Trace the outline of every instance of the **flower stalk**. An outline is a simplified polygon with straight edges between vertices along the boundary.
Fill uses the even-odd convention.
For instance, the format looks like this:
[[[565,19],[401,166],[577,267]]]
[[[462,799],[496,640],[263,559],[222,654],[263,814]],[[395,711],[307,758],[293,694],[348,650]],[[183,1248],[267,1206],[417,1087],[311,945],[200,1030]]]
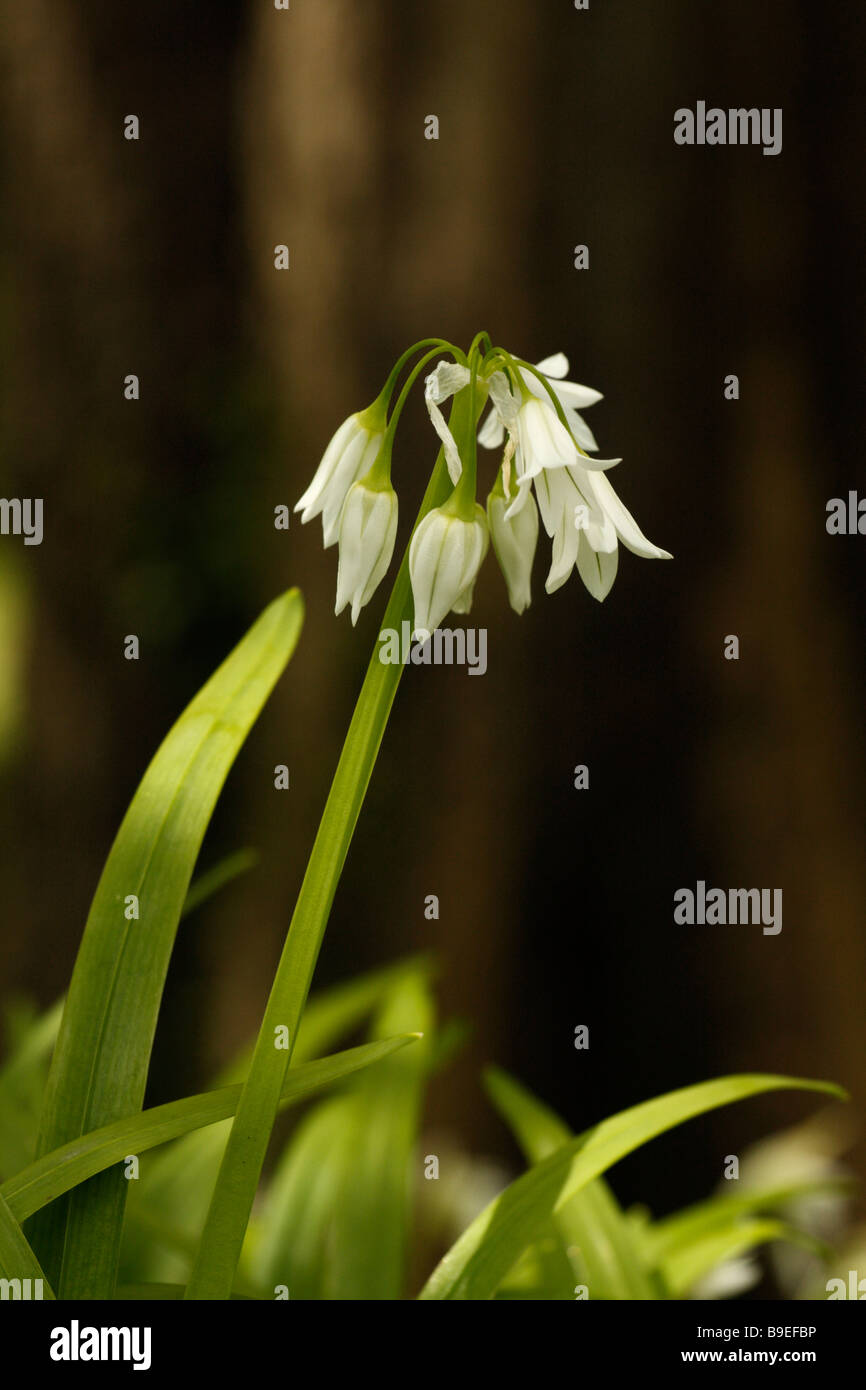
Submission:
[[[601,471],[620,461],[591,458],[583,448],[596,449],[594,437],[577,411],[601,398],[595,390],[565,380],[568,361],[561,353],[533,367],[492,344],[487,334],[478,334],[466,354],[441,339],[423,340],[400,357],[379,396],[368,409],[350,417],[337,431],[299,505],[305,522],[321,514],[325,546],[339,542],[337,613],[350,603],[353,624],[389,568],[397,525],[397,497],[391,482],[391,455],[397,423],[414,382],[431,359],[445,350],[454,360],[440,362],[425,380],[425,401],[441,447],[380,626],[398,631],[406,621],[423,641],[452,612],[469,612],[476,578],[488,550],[491,530],[513,609],[522,613],[530,602],[530,574],[539,528],[534,489],[546,531],[553,541],[553,563],[546,588],[556,589],[576,566],[589,592],[603,599],[616,572],[618,538],[638,554],[660,557],[668,554],[646,540]],[[377,645],[369,662],[309,860],[225,1150],[185,1295],[189,1299],[227,1299],[229,1295],[302,1015],[338,883],[403,670],[403,663],[382,662]],[[478,420],[489,395],[492,409],[479,437],[487,447],[506,446],[487,512],[476,500]],[[389,405],[398,379],[412,357],[422,351],[393,406]],[[447,425],[439,407],[454,397]],[[510,486],[513,460],[517,488]]]

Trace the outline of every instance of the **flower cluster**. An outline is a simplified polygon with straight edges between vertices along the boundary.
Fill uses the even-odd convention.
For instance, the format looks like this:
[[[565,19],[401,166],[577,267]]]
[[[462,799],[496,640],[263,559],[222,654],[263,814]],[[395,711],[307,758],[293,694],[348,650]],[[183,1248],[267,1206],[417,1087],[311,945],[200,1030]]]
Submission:
[[[609,592],[617,572],[619,543],[644,558],[672,558],[646,538],[612,487],[606,472],[622,460],[598,458],[596,439],[580,412],[601,400],[600,392],[567,380],[568,362],[561,352],[533,366],[499,348],[482,349],[480,334],[467,355],[441,340],[427,340],[401,357],[380,396],[368,409],[345,420],[331,440],[310,486],[296,505],[304,523],[321,514],[325,547],[339,544],[336,613],[350,605],[353,625],[390,567],[397,529],[398,501],[391,483],[391,455],[395,428],[409,390],[422,369],[445,348],[454,360],[441,360],[425,378],[425,404],[440,442],[451,490],[443,502],[422,514],[409,542],[408,563],[414,602],[414,632],[422,637],[436,629],[449,612],[468,613],[478,572],[491,542],[514,610],[521,614],[530,604],[532,571],[541,520],[552,545],[552,563],[544,586],[549,594],[561,587],[575,568],[590,594],[601,601]],[[502,451],[498,471],[484,508],[476,502],[476,439],[484,448]],[[388,410],[398,375],[412,354],[432,343],[434,348],[412,369],[393,410]],[[451,416],[447,423],[440,407],[453,397]],[[486,401],[490,411],[479,431],[477,427]]]

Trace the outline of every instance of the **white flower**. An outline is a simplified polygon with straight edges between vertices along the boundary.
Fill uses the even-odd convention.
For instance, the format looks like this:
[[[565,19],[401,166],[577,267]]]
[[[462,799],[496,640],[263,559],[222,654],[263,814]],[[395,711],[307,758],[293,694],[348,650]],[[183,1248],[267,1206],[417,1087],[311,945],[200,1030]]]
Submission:
[[[577,408],[587,408],[602,399],[601,393],[592,388],[562,379],[569,369],[568,359],[560,352],[536,364],[538,369],[550,380],[550,384],[563,409],[574,437],[582,449],[595,452],[598,447],[592,432]],[[499,447],[503,442],[505,425],[495,405],[478,435],[479,443],[490,449]],[[550,406],[550,399],[544,386],[534,374],[524,369],[519,369],[521,379],[524,386],[534,397]]]
[[[367,473],[378,455],[384,438],[384,419],[379,427],[379,415],[369,410],[351,415],[338,429],[328,445],[311,483],[294,508],[302,513],[303,525],[321,513],[325,548],[332,546],[338,539],[340,514],[349,489],[353,483]]]
[[[339,527],[339,558],[335,612],[338,616],[351,601],[351,622],[355,625],[361,609],[369,601],[388,569],[393,553],[398,517],[398,498],[390,484],[383,489],[374,489],[362,480],[353,484],[349,490],[341,513]]]
[[[416,529],[410,544],[409,566],[414,602],[414,633],[428,635],[437,629],[449,611],[467,612],[471,603],[473,586],[489,544],[488,530],[484,510],[476,502],[473,520],[465,520],[453,510],[438,507],[427,514]]]
[[[487,512],[492,545],[507,586],[510,605],[518,614],[522,614],[531,602],[531,573],[539,532],[538,510],[533,498],[514,517],[508,517],[509,501],[497,479],[497,484],[487,498]]]
[[[433,425],[442,443],[451,481],[456,485],[462,471],[462,465],[455,440],[439,408],[440,404],[463,388],[470,381],[470,373],[466,367],[442,360],[425,379],[425,402]]]
[[[546,470],[535,478],[535,488],[545,529],[553,541],[552,565],[544,587],[551,594],[566,581],[575,565],[588,591],[599,600],[604,599],[612,586],[617,570],[619,540],[634,553],[645,558],[672,558],[670,554],[649,541],[618,497],[604,473],[573,465],[568,467]]]
[[[513,395],[504,373],[494,372],[490,378],[489,389],[494,409],[493,418],[500,423],[503,435],[507,431],[514,456],[517,490],[509,509],[509,519],[519,513],[526,504],[531,484],[546,471],[555,471],[573,466],[602,471],[617,465],[621,459],[590,459],[580,451],[539,383],[535,382],[543,398],[524,388]],[[590,389],[574,387],[582,392]]]

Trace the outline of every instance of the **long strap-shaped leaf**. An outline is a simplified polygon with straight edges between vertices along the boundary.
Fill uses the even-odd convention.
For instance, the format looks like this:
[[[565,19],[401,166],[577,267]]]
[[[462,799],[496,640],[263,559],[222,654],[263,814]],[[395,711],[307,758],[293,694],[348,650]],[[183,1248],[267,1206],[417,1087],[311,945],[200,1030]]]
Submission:
[[[39,1148],[41,1154],[141,1108],[158,1011],[176,930],[202,839],[231,764],[296,645],[303,620],[303,602],[297,590],[291,590],[270,605],[181,715],[151,762],[120,827],[96,891],[77,958],[47,1088]],[[114,1289],[127,1183],[120,1172],[103,1174],[38,1219],[30,1234],[61,1298],[110,1298]]]
[[[770,1075],[747,1075],[722,1078],[676,1091],[624,1111],[604,1121],[561,1148],[512,1183],[471,1224],[435,1269],[419,1297],[424,1300],[492,1298],[499,1284],[544,1223],[578,1191],[627,1154],[663,1132],[699,1114],[771,1089],[794,1089],[825,1092],[843,1099],[846,1093],[832,1084]]]
[[[41,1157],[0,1186],[0,1199],[6,1203],[14,1220],[23,1221],[59,1197],[132,1154],[138,1154],[200,1128],[231,1117],[235,1113],[242,1088],[238,1083],[141,1111],[78,1138]],[[281,1108],[306,1097],[386,1057],[418,1037],[413,1034],[368,1043],[291,1069],[286,1077],[280,1100]]]
[[[658,1296],[642,1257],[642,1251],[618,1202],[603,1178],[599,1177],[584,1186],[559,1213],[555,1223],[566,1248],[577,1247],[582,1274],[586,1279],[591,1298],[609,1300],[652,1300]],[[535,1165],[573,1139],[573,1133],[559,1117],[523,1086],[498,1068],[489,1068],[485,1074],[485,1085],[494,1104],[512,1129],[528,1160]]]

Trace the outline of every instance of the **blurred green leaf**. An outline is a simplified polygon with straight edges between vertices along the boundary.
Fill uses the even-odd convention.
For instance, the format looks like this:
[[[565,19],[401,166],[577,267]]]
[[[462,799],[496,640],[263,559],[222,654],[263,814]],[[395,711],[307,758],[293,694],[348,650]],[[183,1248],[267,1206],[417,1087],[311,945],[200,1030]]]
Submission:
[[[434,1016],[433,1003],[424,978],[415,973],[395,984],[376,1020],[375,1035],[381,1037],[394,1030],[417,1029],[425,1035],[421,1044],[383,1062],[375,1075],[360,1076],[354,1087],[353,1125],[348,1140],[349,1172],[334,1214],[333,1297],[338,1299],[391,1300],[400,1299],[405,1289],[409,1225],[419,1119],[430,1060]]]
[[[38,1280],[42,1282],[41,1295],[43,1299],[54,1299],[55,1295],[43,1272],[38,1260],[8,1204],[0,1193],[0,1278],[7,1280],[30,1280],[32,1289],[32,1281]]]
[[[723,1263],[771,1242],[785,1240],[795,1244],[804,1245],[812,1251],[824,1248],[776,1218],[738,1218],[678,1246],[663,1258],[659,1269],[672,1299],[687,1298],[697,1284]]]
[[[687,1208],[648,1226],[642,1236],[648,1257],[659,1262],[678,1247],[694,1242],[739,1219],[756,1214],[766,1215],[782,1211],[800,1197],[831,1192],[848,1193],[855,1187],[850,1179],[837,1177],[809,1179],[779,1187],[758,1189],[741,1193],[720,1195]]]
[[[608,1300],[652,1300],[658,1295],[645,1267],[641,1249],[613,1194],[603,1179],[598,1178],[589,1183],[558,1211],[554,1221],[566,1251],[575,1250],[580,1282],[586,1283],[590,1298]],[[513,1131],[529,1162],[537,1164],[569,1142],[574,1135],[557,1115],[515,1080],[499,1069],[491,1068],[485,1074],[485,1084],[494,1104]]]
[[[699,1114],[772,1089],[816,1091],[844,1098],[846,1093],[833,1084],[775,1076],[749,1075],[722,1078],[676,1091],[616,1114],[562,1147],[510,1185],[471,1224],[439,1264],[419,1296],[423,1299],[491,1299],[504,1276],[550,1218],[589,1182],[626,1155],[658,1135]]]
[[[209,869],[197,876],[190,885],[181,911],[181,920],[186,918],[214,896],[225,886],[257,865],[259,858],[258,852],[251,848],[244,848],[225,856]]]
[[[199,1238],[211,1193],[228,1134],[229,1122],[225,1121],[188,1133],[155,1156],[129,1196],[133,1212],[142,1217],[137,1226],[128,1224],[123,1246],[123,1269],[162,1283],[187,1280],[190,1262],[178,1249],[177,1239],[171,1250],[154,1238],[153,1220],[157,1212],[163,1225],[180,1235]],[[319,1055],[359,1025],[380,1004],[388,989],[408,972],[430,968],[423,958],[413,957],[318,992],[307,1001],[291,1068]],[[213,1084],[241,1083],[247,1072],[253,1044],[244,1047]]]
[[[409,1220],[419,1112],[430,1061],[433,1008],[424,971],[417,965],[392,977],[374,1026],[376,1036],[389,1029],[411,1027],[425,1032],[421,1044],[383,1061],[373,1075],[359,1077],[348,1092],[319,1106],[298,1128],[287,1147],[256,1215],[247,1274],[261,1287],[288,1286],[292,1298],[341,1299],[399,1299],[405,1288]]]

